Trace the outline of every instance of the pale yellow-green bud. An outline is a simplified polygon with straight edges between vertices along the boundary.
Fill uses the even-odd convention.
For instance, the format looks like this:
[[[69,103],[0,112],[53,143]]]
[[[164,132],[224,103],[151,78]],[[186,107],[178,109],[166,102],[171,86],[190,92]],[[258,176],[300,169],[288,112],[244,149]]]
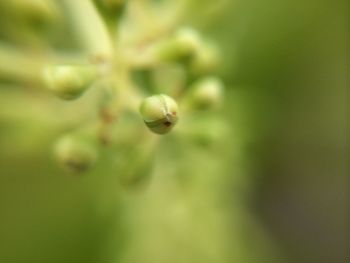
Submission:
[[[209,109],[214,108],[220,105],[222,101],[223,97],[224,86],[221,80],[215,77],[207,77],[195,83],[191,89],[189,101],[190,101],[192,107],[198,109]]]
[[[59,65],[55,66],[50,66],[44,69],[44,79],[47,84],[48,88],[61,98],[67,100],[72,100],[77,98],[83,94],[96,78],[97,74],[96,68],[89,66],[65,65]]]
[[[70,171],[75,172],[83,172],[89,169],[95,162],[97,158],[97,151],[93,144],[86,139],[82,138],[83,137],[67,135],[59,139],[55,146],[54,151],[55,157],[59,164],[60,164],[65,168]]]
[[[196,74],[197,75],[201,75],[210,73],[214,72],[217,68],[219,64],[220,56],[219,58],[219,53],[216,47],[213,46],[208,44],[205,44],[200,47],[195,54],[195,55],[192,60],[190,65],[192,73]]]
[[[177,104],[174,99],[168,96],[163,94],[154,95],[147,98],[142,101],[140,108],[140,112],[142,116],[145,123],[149,129],[155,133],[160,134],[165,134],[172,130],[178,120],[178,108]]]
[[[186,28],[181,28],[176,32],[175,37],[176,40],[183,50],[187,51],[188,53],[196,51],[200,44],[200,37],[197,31],[191,28]]]
[[[161,60],[170,61],[179,60],[189,58],[195,54],[200,45],[200,37],[197,31],[191,28],[182,28],[177,31],[173,36],[166,40],[160,45],[159,50],[159,56]]]

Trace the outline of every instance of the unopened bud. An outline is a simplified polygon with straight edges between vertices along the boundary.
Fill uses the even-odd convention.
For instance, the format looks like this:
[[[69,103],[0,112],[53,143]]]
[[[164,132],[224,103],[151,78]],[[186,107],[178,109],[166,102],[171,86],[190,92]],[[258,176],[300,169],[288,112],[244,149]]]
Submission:
[[[221,104],[222,100],[224,87],[222,81],[215,77],[208,77],[199,81],[193,85],[189,100],[193,107],[199,109],[210,109],[215,107]]]
[[[191,62],[191,69],[193,73],[197,75],[201,75],[210,73],[214,72],[217,68],[219,63],[219,53],[216,47],[209,45],[205,44],[200,47],[193,58]]]
[[[95,148],[89,141],[84,139],[80,137],[69,136],[65,136],[59,140],[55,146],[54,152],[57,160],[63,167],[70,171],[75,172],[83,172],[89,169],[95,162],[97,158],[97,152]]]
[[[83,94],[96,78],[97,72],[95,68],[87,66],[63,65],[54,66],[48,67],[44,70],[44,78],[47,84],[49,89],[53,91],[56,95],[63,99],[68,100],[72,100],[77,98]]]
[[[159,49],[159,55],[161,60],[170,61],[185,59],[191,57],[195,53],[198,48],[200,44],[200,38],[198,33],[194,29],[188,28],[181,28],[176,32],[174,36],[171,37],[162,44]]]
[[[142,103],[140,107],[140,112],[142,116],[145,123],[149,129],[155,133],[160,134],[166,134],[174,127],[178,120],[178,107],[176,102],[172,98],[168,96],[163,94],[154,95],[145,99]]]

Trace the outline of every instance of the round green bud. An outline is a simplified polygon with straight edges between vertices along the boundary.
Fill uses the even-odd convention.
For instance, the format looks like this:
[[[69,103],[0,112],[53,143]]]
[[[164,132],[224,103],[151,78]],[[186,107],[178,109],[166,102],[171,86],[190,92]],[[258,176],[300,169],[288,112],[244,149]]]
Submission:
[[[97,152],[94,146],[88,141],[80,137],[74,136],[65,136],[58,140],[55,146],[54,151],[55,156],[58,163],[68,170],[72,172],[83,172],[89,169],[95,162],[97,158]]]
[[[72,100],[77,98],[83,94],[92,83],[95,79],[97,75],[96,69],[90,66],[63,65],[59,65],[55,66],[50,66],[44,69],[44,79],[49,89],[55,93],[59,97],[66,100]]]
[[[200,37],[198,33],[198,32],[191,28],[181,28],[176,32],[175,37],[176,40],[179,46],[184,52],[185,53],[191,53],[195,52],[198,48],[200,44]]]
[[[159,50],[159,54],[161,59],[167,61],[171,61],[184,59],[189,58],[194,55],[196,51],[200,45],[200,37],[197,31],[191,28],[182,28],[177,31],[174,35],[168,39],[160,46]]]
[[[193,107],[199,109],[210,109],[215,107],[221,104],[223,95],[224,86],[221,80],[215,77],[208,77],[199,81],[193,85],[190,97],[190,102]]]
[[[202,75],[210,73],[216,70],[218,66],[219,62],[219,53],[217,49],[213,46],[209,45],[202,45],[196,53],[192,60],[190,65],[191,69],[192,72],[197,75]]]
[[[159,95],[154,95],[144,99],[140,107],[140,112],[142,116],[145,123],[150,130],[157,134],[165,134],[172,130],[178,120],[178,108],[177,104],[174,99],[166,95],[162,94],[157,94]]]

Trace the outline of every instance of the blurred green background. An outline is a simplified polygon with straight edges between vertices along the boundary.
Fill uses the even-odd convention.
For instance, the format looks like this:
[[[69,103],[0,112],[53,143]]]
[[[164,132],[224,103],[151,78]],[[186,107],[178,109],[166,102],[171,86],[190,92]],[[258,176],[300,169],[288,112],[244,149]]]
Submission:
[[[11,13],[3,2],[0,6],[0,262],[5,263],[90,263],[118,262],[125,263],[183,263],[188,262],[295,263],[349,263],[348,163],[349,159],[348,77],[349,73],[346,1],[310,0],[243,0],[211,1],[191,0],[186,18],[182,23],[195,26],[207,37],[218,42],[224,60],[219,72],[227,87],[224,108],[219,114],[225,121],[229,133],[210,149],[199,147],[180,139],[168,138],[159,146],[155,159],[150,182],[140,189],[124,189],[118,185],[118,169],[114,149],[105,151],[94,169],[85,176],[71,176],[66,174],[55,164],[51,155],[52,141],[65,130],[61,126],[81,112],[91,114],[82,102],[75,105],[59,101],[48,94],[36,90],[35,61],[45,60],[43,34],[57,48],[76,49],[76,42],[66,40],[72,38],[66,13],[60,14],[60,24],[41,28],[41,22],[34,19],[32,24]],[[29,66],[23,58],[33,58]],[[34,25],[37,31],[28,30]]]

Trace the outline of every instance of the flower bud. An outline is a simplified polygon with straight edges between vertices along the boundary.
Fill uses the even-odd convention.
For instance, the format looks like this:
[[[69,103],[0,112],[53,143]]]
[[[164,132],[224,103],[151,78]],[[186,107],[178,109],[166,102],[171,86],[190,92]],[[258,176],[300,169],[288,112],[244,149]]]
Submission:
[[[69,136],[65,136],[59,140],[55,146],[54,152],[57,160],[63,167],[70,171],[75,172],[83,172],[89,169],[95,162],[97,158],[97,152],[93,145],[86,140],[80,137]]]
[[[193,107],[199,109],[209,109],[213,108],[217,106],[222,102],[223,92],[224,87],[222,82],[218,78],[212,77],[208,77],[199,81],[193,85],[189,100]]]
[[[202,75],[214,72],[217,68],[219,63],[219,53],[217,49],[213,46],[206,44],[200,47],[198,51],[193,58],[190,65],[192,73],[193,73],[197,75]]]
[[[142,103],[140,107],[140,112],[143,118],[145,123],[149,129],[155,133],[160,134],[165,134],[169,132],[174,126],[178,120],[178,107],[176,102],[172,98],[168,96],[163,94],[154,95],[145,99]]]
[[[59,97],[66,100],[72,100],[77,98],[83,94],[92,83],[97,75],[97,71],[93,67],[87,66],[61,65],[56,66],[52,66],[45,68],[44,73],[44,79],[47,84],[49,89],[51,90]]]
[[[170,61],[185,59],[191,57],[195,53],[198,48],[200,44],[200,38],[197,32],[190,28],[182,28],[176,32],[174,36],[167,40],[160,46],[159,51],[159,55],[161,60]]]

